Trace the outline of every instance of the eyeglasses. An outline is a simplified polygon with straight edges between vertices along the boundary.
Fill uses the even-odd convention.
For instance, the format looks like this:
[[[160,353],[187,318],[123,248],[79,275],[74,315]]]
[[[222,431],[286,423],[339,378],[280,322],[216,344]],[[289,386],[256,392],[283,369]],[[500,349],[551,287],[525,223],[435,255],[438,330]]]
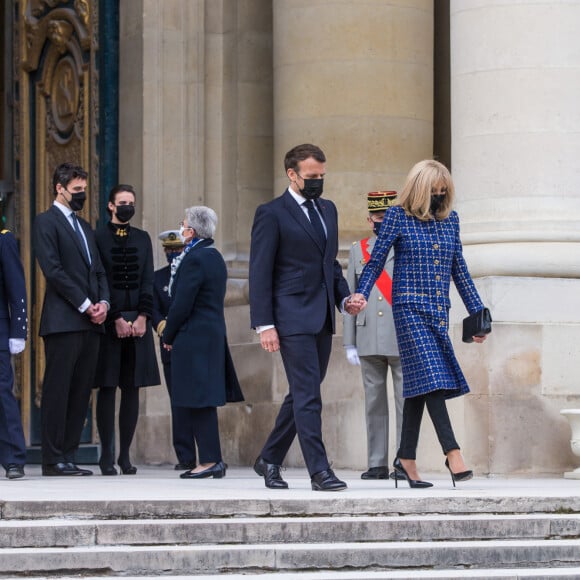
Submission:
[[[194,229],[190,226],[185,226],[184,222],[182,221],[178,224],[180,228],[187,229]]]

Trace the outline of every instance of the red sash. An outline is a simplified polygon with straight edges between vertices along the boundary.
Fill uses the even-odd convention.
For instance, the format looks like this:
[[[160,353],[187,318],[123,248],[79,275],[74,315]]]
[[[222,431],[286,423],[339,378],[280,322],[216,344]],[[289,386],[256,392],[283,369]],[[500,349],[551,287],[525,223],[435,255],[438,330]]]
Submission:
[[[387,272],[383,270],[380,275],[375,284],[380,292],[390,305],[392,304],[392,282],[391,278]],[[370,255],[368,251],[368,245],[369,237],[360,241],[363,259],[363,263],[367,264],[370,259]]]

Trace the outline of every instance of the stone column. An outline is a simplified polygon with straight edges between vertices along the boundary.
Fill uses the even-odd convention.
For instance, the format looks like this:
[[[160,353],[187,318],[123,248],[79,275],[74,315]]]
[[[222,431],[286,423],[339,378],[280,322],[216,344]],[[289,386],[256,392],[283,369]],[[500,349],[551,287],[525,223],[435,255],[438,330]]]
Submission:
[[[474,393],[465,401],[465,450],[476,470],[491,473],[530,473],[561,472],[570,466],[568,426],[558,410],[579,405],[580,395],[577,378],[580,373],[580,350],[577,345],[580,325],[580,198],[577,191],[580,184],[580,114],[577,102],[580,91],[580,51],[576,35],[580,22],[580,4],[563,1],[544,3],[525,1],[508,3],[495,0],[451,0],[452,163],[466,255],[472,274],[487,277],[477,281],[484,300],[491,308],[495,323],[493,333],[483,348],[460,344],[459,325],[465,311],[456,299],[453,314],[457,323],[456,345]]]
[[[186,206],[204,203],[204,104],[205,46],[204,42],[205,0],[137,0],[120,4],[120,75],[119,180],[135,185],[138,193],[136,223],[151,234],[157,267],[164,266],[165,262],[157,236],[160,231],[176,227]],[[140,416],[134,448],[134,460],[155,463],[175,461],[170,436],[170,411],[165,386],[147,388],[142,390]]]
[[[338,204],[342,239],[345,246],[365,232],[366,192],[380,189],[400,189],[407,173],[415,161],[432,155],[433,125],[433,6],[430,0],[357,2],[306,0],[274,0],[274,160],[275,194],[279,195],[288,184],[282,163],[285,152],[298,143],[312,142],[320,146],[328,156],[326,188],[327,196]]]
[[[464,243],[478,248],[469,250],[472,270],[479,275],[501,275],[575,277],[580,276],[580,162],[580,110],[577,97],[580,92],[580,50],[576,32],[580,23],[580,4],[563,1],[544,3],[526,1],[507,3],[495,0],[451,0],[452,134],[453,172],[459,195]]]
[[[136,224],[149,231],[153,240],[157,268],[166,264],[156,234],[174,226],[183,218],[184,207],[201,204],[215,208],[219,217],[216,244],[228,263],[229,275],[226,313],[231,350],[248,397],[252,398],[251,389],[263,386],[253,378],[260,366],[250,355],[256,335],[249,327],[247,307],[247,264],[251,223],[256,205],[270,198],[272,190],[272,133],[271,0],[137,0],[120,4],[120,180],[136,185],[138,191]],[[174,461],[170,438],[168,397],[163,386],[143,390],[134,460],[155,463]],[[233,463],[250,461],[257,451],[243,443],[238,433],[246,424],[241,406],[228,406],[222,413],[224,455]]]
[[[284,154],[293,146],[307,141],[319,145],[328,157],[325,195],[338,205],[341,246],[345,251],[353,241],[368,235],[366,193],[379,189],[400,189],[411,166],[418,160],[432,156],[433,134],[433,4],[430,0],[354,2],[339,0],[273,0],[274,135],[274,196],[280,195],[288,184],[283,165]],[[335,340],[327,377],[323,386],[325,443],[335,466],[366,467],[363,389],[359,369],[346,364],[340,329]],[[283,371],[279,362],[272,390],[273,403],[279,405],[287,389]],[[302,464],[301,453],[296,445],[287,460],[287,464]]]

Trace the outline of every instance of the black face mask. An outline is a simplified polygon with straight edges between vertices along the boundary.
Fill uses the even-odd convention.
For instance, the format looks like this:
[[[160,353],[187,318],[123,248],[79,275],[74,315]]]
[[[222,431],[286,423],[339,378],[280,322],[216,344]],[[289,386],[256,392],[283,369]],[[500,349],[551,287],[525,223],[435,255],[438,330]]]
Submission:
[[[129,222],[135,213],[135,207],[131,205],[118,205],[120,206],[115,206],[116,210],[115,214],[116,214],[117,218],[120,222],[125,223]]]
[[[430,206],[430,210],[431,214],[435,215],[441,208],[442,207],[445,200],[445,196],[441,194],[437,195],[432,195],[431,197]]]
[[[167,262],[171,265],[172,261],[178,256],[180,255],[181,251],[174,251],[172,252],[167,252],[166,255]]]
[[[319,198],[323,192],[323,187],[324,179],[304,179],[304,188],[299,190],[302,195],[307,199],[312,200]]]
[[[82,210],[84,206],[86,199],[86,192],[84,191],[73,193],[66,191],[71,195],[71,199],[68,203],[71,210],[76,212]]]
[[[380,229],[382,225],[382,222],[373,222],[373,231],[376,236],[380,235],[379,234]]]

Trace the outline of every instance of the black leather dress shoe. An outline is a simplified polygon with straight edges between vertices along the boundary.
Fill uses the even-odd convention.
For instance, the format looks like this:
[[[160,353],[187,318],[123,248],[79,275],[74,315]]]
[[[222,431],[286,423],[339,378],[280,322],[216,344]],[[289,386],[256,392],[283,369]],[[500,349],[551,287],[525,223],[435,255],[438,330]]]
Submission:
[[[390,473],[389,478],[392,480],[397,480],[401,481],[402,480],[406,480],[405,476],[401,473],[398,472],[394,470]]]
[[[366,480],[370,480],[387,479],[389,476],[388,468],[384,466],[379,466],[377,467],[371,467],[365,472],[361,474],[361,479]]]
[[[214,465],[202,471],[198,472],[188,471],[180,475],[180,478],[189,479],[197,479],[213,477],[214,478],[221,478],[225,477],[226,473],[226,465],[221,461]]]
[[[4,465],[6,472],[6,477],[9,479],[16,479],[24,477],[25,473],[24,472],[24,465],[20,464],[6,464]]]
[[[62,463],[51,464],[42,464],[42,475],[47,476],[80,476],[83,474],[71,463]]]
[[[177,464],[176,464],[174,468],[174,470],[179,471],[183,471],[190,470],[194,469],[197,465],[196,462],[181,462]]]
[[[270,464],[265,461],[259,456],[256,460],[254,466],[254,471],[259,475],[264,477],[265,485],[267,488],[274,489],[288,489],[288,483],[282,479],[280,473],[281,465]]]
[[[79,475],[84,476],[89,476],[93,475],[93,471],[87,469],[81,468],[80,467],[73,463],[70,462],[66,464],[71,468],[79,472]]]
[[[315,491],[340,491],[347,488],[347,484],[336,477],[332,469],[330,468],[321,472],[314,474],[311,478],[312,489]]]

